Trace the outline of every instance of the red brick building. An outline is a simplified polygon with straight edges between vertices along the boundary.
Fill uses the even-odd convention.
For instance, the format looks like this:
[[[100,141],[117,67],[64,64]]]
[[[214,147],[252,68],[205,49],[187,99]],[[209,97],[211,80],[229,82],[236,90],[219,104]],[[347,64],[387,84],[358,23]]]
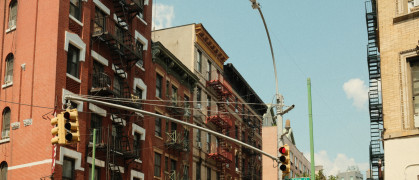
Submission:
[[[131,98],[131,101],[112,101],[117,103],[147,110],[152,108],[140,105],[141,99],[154,96],[155,92],[146,89],[155,80],[154,65],[151,61],[151,0],[85,0],[35,1],[7,0],[1,2],[0,9],[2,16],[0,23],[3,31],[0,35],[1,43],[0,48],[0,81],[2,85],[0,92],[1,125],[0,158],[0,179],[29,179],[48,178],[52,175],[56,179],[88,179],[92,159],[91,128],[98,128],[95,170],[97,179],[150,179],[145,172],[153,170],[153,151],[141,150],[152,145],[151,141],[154,133],[146,130],[148,125],[142,115],[108,108],[77,101],[71,102],[73,108],[78,108],[79,114],[81,140],[78,144],[57,146],[55,158],[53,156],[54,149],[51,143],[51,127],[50,120],[53,116],[54,108],[59,114],[65,106],[64,96],[68,94],[81,94],[86,97],[107,100],[103,98]],[[55,170],[52,174],[52,164],[55,159]]]
[[[199,78],[193,73],[179,60],[159,42],[155,42],[152,45],[153,62],[154,68],[150,70],[153,71],[156,78],[155,82],[149,85],[155,87],[155,91],[154,97],[148,99],[155,100],[148,103],[153,106],[152,112],[193,124],[193,91]],[[148,131],[154,131],[154,135],[151,135],[152,139],[152,147],[154,157],[153,174],[149,173],[155,179],[185,180],[192,178],[192,151],[193,145],[192,141],[193,129],[164,119],[149,117],[150,123],[147,127]],[[150,175],[149,179],[153,179]]]

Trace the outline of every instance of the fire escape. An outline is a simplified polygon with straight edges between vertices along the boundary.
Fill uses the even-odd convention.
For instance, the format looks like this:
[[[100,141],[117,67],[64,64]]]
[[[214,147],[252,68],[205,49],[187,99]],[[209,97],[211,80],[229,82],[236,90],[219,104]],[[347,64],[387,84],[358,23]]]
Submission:
[[[232,119],[227,109],[228,104],[227,104],[229,96],[231,96],[231,88],[229,84],[223,78],[218,71],[217,78],[213,80],[209,79],[205,85],[213,89],[216,95],[217,99],[217,105],[218,111],[210,111],[206,119],[206,123],[212,123],[216,126],[218,133],[226,134],[227,130],[232,127]],[[220,179],[224,179],[226,172],[226,163],[231,163],[233,158],[232,154],[228,149],[226,140],[220,138],[218,141],[218,145],[212,146],[208,157],[216,160],[217,164],[217,169],[220,170]]]
[[[165,179],[168,180],[179,180],[186,179],[188,175],[188,170],[187,166],[188,162],[188,153],[190,149],[189,144],[189,132],[185,128],[182,132],[178,130],[172,130],[171,132],[167,132],[167,139],[165,143],[165,145],[171,152],[178,153],[179,160],[181,160],[183,165],[181,166],[180,167],[179,171],[173,170],[172,170],[166,174]]]
[[[382,137],[383,127],[382,102],[380,91],[381,87],[380,83],[381,79],[380,64],[380,58],[377,45],[378,43],[378,24],[377,17],[376,0],[369,0],[365,2],[366,12],[366,20],[368,36],[367,55],[367,59],[369,75],[369,101],[370,123],[370,133],[371,137],[370,146],[370,158],[371,178],[375,180],[380,178],[379,175],[379,169],[384,163],[384,153]]]
[[[104,67],[95,69],[92,75],[92,87],[89,94],[100,96],[107,96],[109,101],[137,108],[141,108],[138,102],[140,96],[130,89],[128,74],[130,74],[130,70],[138,61],[142,61],[142,47],[131,34],[129,25],[134,17],[138,14],[143,12],[144,5],[142,0],[109,0],[113,3],[113,8],[116,18],[108,16],[99,12],[95,12],[95,17],[92,21],[91,32],[92,42],[91,46],[102,48],[107,48],[101,51],[109,53],[110,61],[114,73],[110,74]],[[128,131],[124,129],[129,123],[130,118],[129,113],[121,110],[114,109],[110,109],[112,124],[108,126],[102,126],[97,133],[97,151],[106,156],[106,179],[122,179],[120,167],[125,167],[125,164],[139,158],[138,139],[136,141]],[[131,101],[116,101],[117,98],[131,98]]]

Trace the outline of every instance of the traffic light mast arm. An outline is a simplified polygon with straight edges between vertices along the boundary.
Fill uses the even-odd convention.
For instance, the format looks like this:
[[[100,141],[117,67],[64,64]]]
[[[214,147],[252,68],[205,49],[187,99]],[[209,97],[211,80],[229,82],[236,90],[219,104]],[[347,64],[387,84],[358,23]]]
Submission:
[[[74,100],[87,102],[101,105],[118,109],[121,109],[133,112],[136,112],[151,116],[160,118],[171,121],[197,129],[207,132],[221,138],[226,139],[235,143],[246,147],[264,155],[279,163],[279,159],[276,157],[267,153],[248,144],[242,142],[233,138],[227,136],[223,134],[213,131],[209,129],[198,126],[194,124],[189,123],[169,117],[162,115],[130,107],[112,103],[95,100],[83,98],[76,96],[72,95],[68,95],[64,98],[67,100]]]

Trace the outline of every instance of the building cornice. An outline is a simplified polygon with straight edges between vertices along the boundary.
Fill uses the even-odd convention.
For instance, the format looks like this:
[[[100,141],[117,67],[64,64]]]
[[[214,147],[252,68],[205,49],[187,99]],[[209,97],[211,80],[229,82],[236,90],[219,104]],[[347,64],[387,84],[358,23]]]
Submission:
[[[212,37],[206,30],[203,26],[202,24],[196,24],[195,27],[196,38],[196,42],[211,58],[221,69],[223,69],[223,65],[225,61],[229,58],[227,54],[224,51]]]

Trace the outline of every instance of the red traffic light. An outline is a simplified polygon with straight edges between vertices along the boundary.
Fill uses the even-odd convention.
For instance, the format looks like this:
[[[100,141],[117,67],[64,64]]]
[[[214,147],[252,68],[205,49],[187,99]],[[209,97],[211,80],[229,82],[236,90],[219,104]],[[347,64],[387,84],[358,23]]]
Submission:
[[[285,147],[281,147],[280,146],[279,151],[281,154],[286,154],[287,153],[287,149]]]

